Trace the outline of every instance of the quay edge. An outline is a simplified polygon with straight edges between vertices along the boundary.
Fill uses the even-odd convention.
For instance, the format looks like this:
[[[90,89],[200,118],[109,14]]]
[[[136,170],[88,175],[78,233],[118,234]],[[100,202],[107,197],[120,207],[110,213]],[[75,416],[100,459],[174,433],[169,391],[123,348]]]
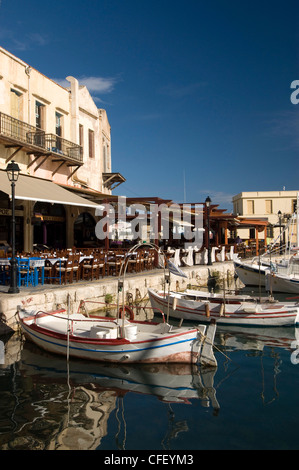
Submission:
[[[117,300],[118,278],[112,277],[106,277],[98,280],[88,281],[80,281],[72,284],[60,285],[46,285],[34,287],[21,287],[19,294],[7,294],[8,286],[1,286],[0,295],[0,334],[5,334],[9,331],[18,329],[16,314],[18,306],[26,306],[27,309],[50,311],[60,308],[67,308],[68,296],[69,298],[71,313],[77,312],[81,301],[92,302],[87,305],[87,311],[91,313],[94,311],[104,307],[105,299],[106,294],[112,294],[114,304]],[[170,280],[171,281],[170,288],[173,290],[184,290],[189,284],[200,287],[207,286],[209,280],[216,278],[231,283],[234,281],[234,266],[232,262],[223,262],[215,263],[211,266],[196,265],[191,267],[181,267],[182,271],[189,277],[187,278],[171,275]],[[164,269],[156,269],[151,271],[138,273],[127,273],[125,277],[125,286],[124,284],[125,295],[130,292],[135,300],[138,291],[139,299],[147,298],[147,288],[159,289],[163,288],[164,282]],[[141,321],[146,318],[140,318]],[[149,315],[146,319],[150,319]]]

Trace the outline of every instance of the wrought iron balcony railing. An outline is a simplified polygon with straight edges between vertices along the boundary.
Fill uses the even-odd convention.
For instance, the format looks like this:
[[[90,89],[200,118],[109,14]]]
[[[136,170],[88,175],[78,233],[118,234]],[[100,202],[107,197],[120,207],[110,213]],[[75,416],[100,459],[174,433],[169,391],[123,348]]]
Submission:
[[[47,153],[62,157],[69,161],[75,162],[78,164],[83,164],[83,150],[81,146],[53,134],[48,134],[44,131],[3,113],[0,113],[0,136],[6,140],[11,144],[22,145],[25,149],[27,145],[28,151],[32,150],[36,152]]]

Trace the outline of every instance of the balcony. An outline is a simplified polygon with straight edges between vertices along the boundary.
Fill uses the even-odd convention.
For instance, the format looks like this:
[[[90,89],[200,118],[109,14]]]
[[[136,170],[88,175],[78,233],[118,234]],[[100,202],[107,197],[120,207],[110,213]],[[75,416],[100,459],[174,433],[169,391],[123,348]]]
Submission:
[[[81,146],[53,134],[48,134],[44,131],[3,113],[0,113],[0,141],[4,142],[7,147],[16,147],[36,156],[36,158],[43,156],[47,157],[52,156],[52,161],[60,161],[64,162],[70,166],[78,166],[83,165],[83,150]]]

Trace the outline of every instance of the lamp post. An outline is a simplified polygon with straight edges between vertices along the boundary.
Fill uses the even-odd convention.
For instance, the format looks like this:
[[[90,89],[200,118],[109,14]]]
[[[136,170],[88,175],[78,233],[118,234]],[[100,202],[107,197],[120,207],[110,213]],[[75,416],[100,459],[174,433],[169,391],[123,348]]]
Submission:
[[[282,229],[281,218],[282,214],[280,210],[278,212],[279,222],[280,238],[280,255],[282,252],[282,246],[281,227]]]
[[[8,178],[11,183],[11,188],[12,210],[12,238],[11,236],[12,244],[12,254],[10,262],[11,267],[10,272],[10,287],[7,293],[18,293],[19,289],[17,285],[17,261],[15,257],[15,185],[18,179],[20,171],[20,169],[13,159],[7,166],[6,170]]]
[[[207,264],[210,265],[212,265],[211,259],[211,255],[210,236],[210,208],[211,200],[209,196],[208,196],[205,201],[205,203],[207,210],[207,219],[208,237],[208,260]]]

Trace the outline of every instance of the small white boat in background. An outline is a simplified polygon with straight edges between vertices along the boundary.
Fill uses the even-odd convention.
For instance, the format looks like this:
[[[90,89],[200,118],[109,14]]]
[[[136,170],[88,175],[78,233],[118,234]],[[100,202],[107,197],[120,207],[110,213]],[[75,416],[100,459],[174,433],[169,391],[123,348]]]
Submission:
[[[265,287],[267,291],[271,292],[295,293],[299,293],[299,192],[297,195],[297,209],[292,216],[282,232],[273,242],[271,247],[262,256],[253,258],[252,260],[248,260],[234,259],[235,272],[243,284],[247,286],[256,286]],[[286,232],[289,238],[287,243],[283,246],[282,242]],[[296,240],[295,245],[293,237],[294,233],[296,234]],[[296,225],[295,230],[293,227]]]
[[[160,323],[132,321],[122,318],[86,317],[80,313],[69,314],[62,310],[50,313],[46,312],[31,312],[18,308],[18,316],[21,327],[26,337],[43,349],[49,352],[66,356],[110,363],[197,363],[203,366],[216,366],[217,364],[213,351],[213,345],[216,327],[212,321],[210,325],[199,325],[195,327],[178,327],[170,325],[166,322]]]
[[[288,293],[299,294],[299,273],[283,273],[270,271],[265,274],[265,286],[267,291],[272,292],[277,292]],[[299,264],[298,267],[299,269]]]
[[[243,284],[247,286],[258,286],[265,287],[268,292],[275,292],[298,293],[299,277],[299,259],[297,254],[287,259],[282,259],[275,262],[254,258],[250,261],[235,260],[234,262],[235,272]],[[273,282],[270,284],[270,276],[273,277]],[[280,278],[282,282],[278,282]]]
[[[229,295],[217,294],[187,289],[183,292],[156,292],[152,289],[148,289],[151,305],[155,312],[161,311],[173,318],[191,320],[197,322],[203,323],[214,319],[218,325],[261,326],[295,326],[299,321],[299,303],[291,302],[282,303],[269,298],[264,299],[254,298],[248,295]]]
[[[270,271],[270,263],[264,262],[258,262],[255,257],[252,261],[234,260],[234,265],[235,271],[237,275],[241,281],[245,286],[260,286],[265,287],[265,273]]]

